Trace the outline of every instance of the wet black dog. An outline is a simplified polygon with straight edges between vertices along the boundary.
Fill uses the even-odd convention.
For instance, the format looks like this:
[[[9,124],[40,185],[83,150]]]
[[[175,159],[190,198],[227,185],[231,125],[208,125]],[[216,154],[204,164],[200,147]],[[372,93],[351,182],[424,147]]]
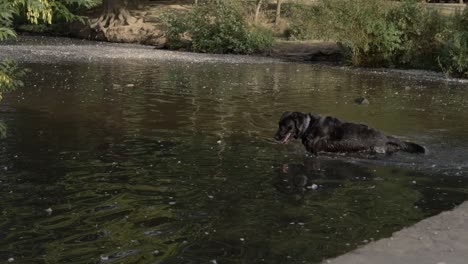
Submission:
[[[403,141],[391,136],[387,136],[381,132],[366,125],[342,121],[334,117],[317,115],[299,112],[284,112],[280,118],[278,130],[275,135],[275,139],[283,143],[287,143],[292,135],[296,139],[301,139],[303,144],[309,152],[316,154],[319,152],[356,152],[381,153],[391,153],[399,151],[404,151],[412,153],[425,153],[426,149],[418,144]]]

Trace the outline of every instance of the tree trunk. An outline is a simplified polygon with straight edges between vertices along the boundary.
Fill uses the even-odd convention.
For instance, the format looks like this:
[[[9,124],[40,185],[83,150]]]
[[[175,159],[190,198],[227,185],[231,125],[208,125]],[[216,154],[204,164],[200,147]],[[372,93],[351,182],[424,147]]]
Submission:
[[[277,0],[277,5],[276,12],[275,23],[276,27],[279,23],[281,12],[281,2],[282,2],[281,0]]]
[[[108,27],[114,24],[121,25],[128,25],[137,22],[135,18],[131,16],[127,8],[128,3],[127,0],[103,0],[103,11],[99,20],[107,22],[104,24]]]
[[[194,0],[194,5],[198,5],[198,0]]]
[[[103,34],[104,38],[108,38],[107,33],[108,29],[113,27],[120,26],[126,26],[137,22],[137,19],[131,15],[127,8],[128,0],[103,0],[102,7],[102,11],[101,15],[95,22],[91,24],[91,28],[95,30],[98,35]]]
[[[261,0],[257,0],[257,5],[255,11],[254,22],[256,23],[258,20],[258,18],[262,4],[263,1]]]
[[[129,11],[138,4],[142,5],[147,2],[142,0],[137,1],[131,0],[102,0],[101,11],[100,17],[91,21],[89,33],[87,35],[92,39],[114,42],[135,43],[139,43],[163,47],[166,41],[161,31],[150,23],[145,23],[144,19],[144,15],[139,15],[133,16]]]

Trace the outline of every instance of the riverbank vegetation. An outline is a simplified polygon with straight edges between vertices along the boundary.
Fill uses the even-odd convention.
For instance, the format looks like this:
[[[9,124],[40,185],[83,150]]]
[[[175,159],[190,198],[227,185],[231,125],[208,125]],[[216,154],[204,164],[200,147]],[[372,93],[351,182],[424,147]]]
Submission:
[[[425,4],[415,0],[390,1],[386,0],[321,0],[317,1],[297,0],[288,1],[274,0],[223,0],[167,1],[85,0],[0,0],[0,40],[14,36],[13,27],[28,31],[24,24],[33,24],[36,30],[47,28],[44,32],[51,32],[49,25],[52,21],[60,25],[60,34],[77,37],[115,42],[133,42],[152,45],[161,48],[211,53],[225,53],[246,54],[257,53],[268,54],[275,45],[275,40],[306,41],[330,41],[338,43],[346,63],[357,66],[369,67],[414,68],[442,71],[451,76],[468,78],[468,9],[450,14],[443,14]],[[62,30],[73,20],[83,20],[83,24],[70,26],[67,33]],[[79,12],[82,16],[75,15],[70,10]]]
[[[399,3],[383,0],[322,0],[318,5],[307,8],[300,8],[296,7],[291,17],[291,26],[287,37],[303,39],[328,39],[338,42],[350,63],[357,66],[378,67],[417,68],[443,71],[447,74],[459,77],[468,77],[468,9],[451,15],[443,15],[435,10],[428,9],[425,5],[412,0],[406,0]]]
[[[186,48],[197,52],[214,53],[236,53],[247,54],[264,51],[271,47],[274,41],[272,32],[258,25],[249,25],[247,18],[247,11],[244,5],[239,1],[209,1],[203,4],[199,4],[182,16],[174,12],[167,13],[164,17],[165,23],[165,32],[168,42],[168,48]]]
[[[427,8],[426,4],[413,0],[404,0],[399,2],[384,0],[322,0],[312,4],[299,1],[284,3],[280,12],[268,6],[257,0],[255,5],[248,1],[213,1],[203,2],[183,15],[172,13],[166,15],[165,33],[168,39],[168,47],[174,49],[183,48],[199,52],[230,53],[242,53],[265,52],[273,45],[272,34],[294,40],[329,40],[337,42],[349,63],[356,66],[370,67],[415,68],[442,71],[448,75],[458,77],[468,77],[468,9],[450,15],[442,14],[435,9]],[[278,18],[281,12],[282,18]]]

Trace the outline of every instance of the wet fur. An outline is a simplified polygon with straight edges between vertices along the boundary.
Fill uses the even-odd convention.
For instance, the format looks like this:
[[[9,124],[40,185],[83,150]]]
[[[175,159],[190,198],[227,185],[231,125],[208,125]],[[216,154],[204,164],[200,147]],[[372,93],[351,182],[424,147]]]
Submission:
[[[397,138],[391,136],[387,136],[381,132],[366,125],[343,121],[331,116],[325,116],[310,114],[299,112],[284,112],[280,118],[278,130],[275,135],[275,139],[287,143],[289,135],[301,140],[303,144],[309,152],[316,154],[320,152],[358,152],[381,153],[391,153],[399,151],[404,151],[412,153],[425,153],[426,149],[420,145],[410,142],[402,141]]]

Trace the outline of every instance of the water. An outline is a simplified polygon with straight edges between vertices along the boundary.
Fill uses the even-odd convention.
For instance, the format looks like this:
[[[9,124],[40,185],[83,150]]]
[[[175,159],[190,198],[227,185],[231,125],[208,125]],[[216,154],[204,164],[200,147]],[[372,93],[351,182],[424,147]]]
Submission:
[[[467,199],[468,95],[466,84],[427,81],[301,64],[195,63],[114,59],[92,63],[67,61],[50,63],[24,63],[31,70],[26,79],[24,88],[6,96],[0,107],[0,118],[7,126],[7,137],[0,142],[0,205],[0,260],[5,261],[12,257],[19,263],[316,263],[390,234],[424,218],[452,208]],[[280,114],[288,109],[333,115],[346,120],[361,122],[426,146],[431,153],[423,156],[398,153],[392,156],[324,155],[309,158],[299,142],[287,145],[276,144],[272,139]],[[360,106],[353,103],[354,98],[367,97],[371,105]]]

